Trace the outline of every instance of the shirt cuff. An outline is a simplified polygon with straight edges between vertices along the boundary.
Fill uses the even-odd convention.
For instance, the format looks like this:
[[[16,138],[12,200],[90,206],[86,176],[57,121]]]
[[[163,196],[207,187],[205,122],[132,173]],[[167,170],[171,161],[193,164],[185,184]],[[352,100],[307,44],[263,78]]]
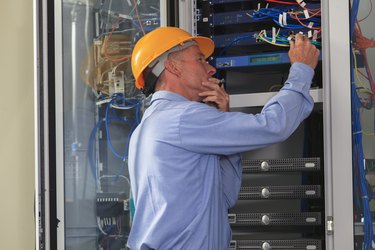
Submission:
[[[314,71],[311,67],[306,64],[297,62],[294,62],[290,68],[289,75],[284,87],[286,89],[292,89],[299,92],[304,93],[308,93],[308,90],[309,92],[312,81],[312,79],[314,75]]]

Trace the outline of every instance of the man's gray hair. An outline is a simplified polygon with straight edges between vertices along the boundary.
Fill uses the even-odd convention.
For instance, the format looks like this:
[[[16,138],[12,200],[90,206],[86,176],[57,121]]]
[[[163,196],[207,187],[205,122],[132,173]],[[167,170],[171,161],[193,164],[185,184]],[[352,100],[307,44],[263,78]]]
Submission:
[[[168,50],[158,57],[151,62],[148,66],[143,72],[143,76],[145,80],[145,85],[143,89],[142,88],[143,93],[147,96],[153,93],[154,93],[157,80],[165,68],[164,63],[167,59],[169,54],[176,52],[181,51],[191,46],[198,45],[197,42],[193,41],[194,40],[190,40],[182,43]]]

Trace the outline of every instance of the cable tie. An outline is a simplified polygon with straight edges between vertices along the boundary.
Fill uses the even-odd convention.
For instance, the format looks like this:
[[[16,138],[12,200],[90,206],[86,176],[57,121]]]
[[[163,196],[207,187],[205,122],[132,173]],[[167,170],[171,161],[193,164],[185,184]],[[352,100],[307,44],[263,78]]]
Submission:
[[[285,27],[283,25],[282,19],[283,21],[283,15],[281,14],[279,14],[279,23],[281,27]]]
[[[306,19],[309,19],[310,18],[309,14],[307,10],[304,10],[303,12]]]
[[[364,199],[366,199],[370,198],[366,195],[367,196],[363,196],[360,198]]]
[[[354,132],[352,133],[353,135],[358,134],[362,134],[362,130],[360,131]]]
[[[318,32],[319,31],[315,30],[314,29],[313,36],[312,40],[315,41],[317,40]]]
[[[283,12],[283,25],[286,26],[287,26],[287,13],[285,12]]]
[[[297,0],[297,2],[301,7],[305,7],[306,5],[306,3],[302,0]]]

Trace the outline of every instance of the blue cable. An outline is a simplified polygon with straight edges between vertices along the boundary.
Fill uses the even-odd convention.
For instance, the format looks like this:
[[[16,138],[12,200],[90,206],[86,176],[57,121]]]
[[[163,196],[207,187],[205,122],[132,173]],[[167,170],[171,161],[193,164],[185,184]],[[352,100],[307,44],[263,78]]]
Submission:
[[[253,13],[252,17],[254,21],[259,21],[270,18],[274,18],[278,17],[281,13],[291,10],[289,6],[285,7],[275,8],[261,8],[258,10],[253,12]]]
[[[245,36],[239,36],[234,39],[223,48],[220,52],[218,57],[221,57],[226,51],[227,50],[236,42],[242,39],[249,39],[254,38],[254,37],[247,35],[243,35]]]
[[[123,159],[121,160],[127,159],[127,154],[122,155],[118,154],[114,149],[112,144],[110,140],[109,129],[109,121],[116,121],[125,122],[129,123],[130,131],[128,134],[126,148],[130,140],[130,137],[135,128],[139,123],[139,112],[141,104],[141,101],[137,100],[127,100],[119,95],[115,95],[112,99],[108,104],[106,108],[106,113],[105,118],[100,119],[95,125],[93,129],[91,130],[89,138],[88,147],[88,159],[91,171],[95,179],[97,178],[95,167],[94,148],[95,136],[99,128],[104,124],[105,124],[108,145],[112,153],[118,158]],[[131,123],[131,120],[126,117],[119,117],[117,116],[113,117],[109,116],[109,110],[113,102],[121,100],[120,101],[128,102],[131,105],[122,105],[117,107],[122,107],[135,108],[136,112],[135,111],[136,121]]]
[[[247,35],[243,35],[245,36],[239,36],[234,39],[223,48],[220,52],[218,57],[224,56],[222,55],[236,42],[242,39],[250,39],[254,37]],[[216,78],[218,78],[219,69],[218,71],[217,69],[216,74]],[[226,87],[225,84],[224,82],[224,87]]]
[[[95,165],[93,157],[93,150],[95,138],[95,135],[99,127],[103,124],[104,120],[105,119],[100,119],[102,120],[99,120],[91,131],[90,133],[88,147],[88,158],[90,167],[93,175],[96,180],[97,178],[96,172],[95,168]]]
[[[364,226],[364,231],[363,250],[371,250],[374,239],[373,224],[373,220],[370,208],[369,201],[370,199],[368,189],[368,183],[366,177],[364,162],[364,157],[362,141],[362,133],[360,121],[360,112],[359,110],[362,105],[360,101],[356,90],[355,83],[354,70],[352,70],[351,75],[351,82],[352,99],[353,135],[353,152],[356,152],[356,157],[353,157],[353,166],[357,166],[359,173],[360,188],[360,192],[362,203],[363,208]],[[360,0],[353,0],[351,8],[351,14],[350,25],[351,39],[353,42],[354,36],[354,29],[357,18],[359,7]],[[351,64],[354,65],[353,55],[351,53]]]
[[[111,142],[111,139],[109,131],[109,111],[112,104],[114,100],[113,98],[108,104],[106,108],[105,118],[106,116],[105,123],[105,127],[107,139],[107,143],[113,155],[117,157],[118,158],[123,159],[127,159],[127,157],[128,157],[126,153],[124,155],[120,155],[114,148]],[[123,121],[125,122],[129,122],[126,116],[125,118],[124,116]]]
[[[115,150],[111,142],[111,139],[109,131],[109,118],[109,113],[112,105],[119,108],[131,109],[135,108],[136,112],[136,124],[139,124],[139,108],[141,101],[138,100],[126,99],[123,95],[117,94],[112,97],[111,101],[107,104],[105,116],[106,117],[105,122],[105,126],[107,138],[107,143],[110,149],[114,156],[123,160],[128,158],[127,154],[121,155]],[[130,131],[128,135],[128,138],[126,147],[128,147],[129,139],[130,141],[130,136],[133,131],[135,127],[127,117],[122,117],[122,121],[129,123]],[[121,102],[124,104],[119,104],[117,103]]]
[[[287,29],[292,29],[307,28],[300,24],[293,24],[281,25],[279,21],[279,15],[286,11],[287,11],[291,8],[287,7],[289,8],[280,9],[270,8],[262,8],[257,11],[253,13],[253,20],[255,21],[259,21],[270,18],[274,21],[273,22],[277,24],[277,25]],[[302,24],[306,22],[306,26],[311,22],[320,26],[321,21],[320,18],[312,17],[307,20],[301,20]],[[295,22],[294,19],[290,18],[290,16],[286,16],[288,17],[286,19],[288,24],[291,20]]]
[[[372,219],[372,215],[370,210],[369,201],[369,196],[366,176],[364,162],[364,157],[362,142],[362,136],[360,120],[360,114],[359,109],[361,104],[356,91],[354,80],[352,80],[352,106],[353,128],[353,138],[355,150],[352,151],[357,153],[356,161],[358,162],[353,162],[354,165],[357,166],[359,173],[360,196],[361,196],[363,212],[364,222],[364,250],[368,250],[372,249],[372,242],[374,238],[373,234]]]
[[[90,133],[88,147],[88,157],[90,166],[94,177],[96,178],[96,174],[95,167],[93,151],[95,139],[95,136],[98,130],[105,122],[105,118],[104,118],[100,120],[99,120],[91,131]],[[124,119],[123,118],[115,117],[109,117],[108,120],[111,121],[113,120],[118,121],[124,121]],[[130,138],[130,134],[131,135],[129,132],[128,138]]]

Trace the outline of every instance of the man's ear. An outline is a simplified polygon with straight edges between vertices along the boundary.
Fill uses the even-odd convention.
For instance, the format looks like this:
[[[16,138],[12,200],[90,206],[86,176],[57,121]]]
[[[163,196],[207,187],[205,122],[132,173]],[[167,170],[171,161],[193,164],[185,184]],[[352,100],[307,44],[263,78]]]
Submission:
[[[169,60],[171,59],[164,61],[165,70],[166,70],[175,75],[178,77],[180,77],[182,72],[182,68],[181,63],[175,60]]]

